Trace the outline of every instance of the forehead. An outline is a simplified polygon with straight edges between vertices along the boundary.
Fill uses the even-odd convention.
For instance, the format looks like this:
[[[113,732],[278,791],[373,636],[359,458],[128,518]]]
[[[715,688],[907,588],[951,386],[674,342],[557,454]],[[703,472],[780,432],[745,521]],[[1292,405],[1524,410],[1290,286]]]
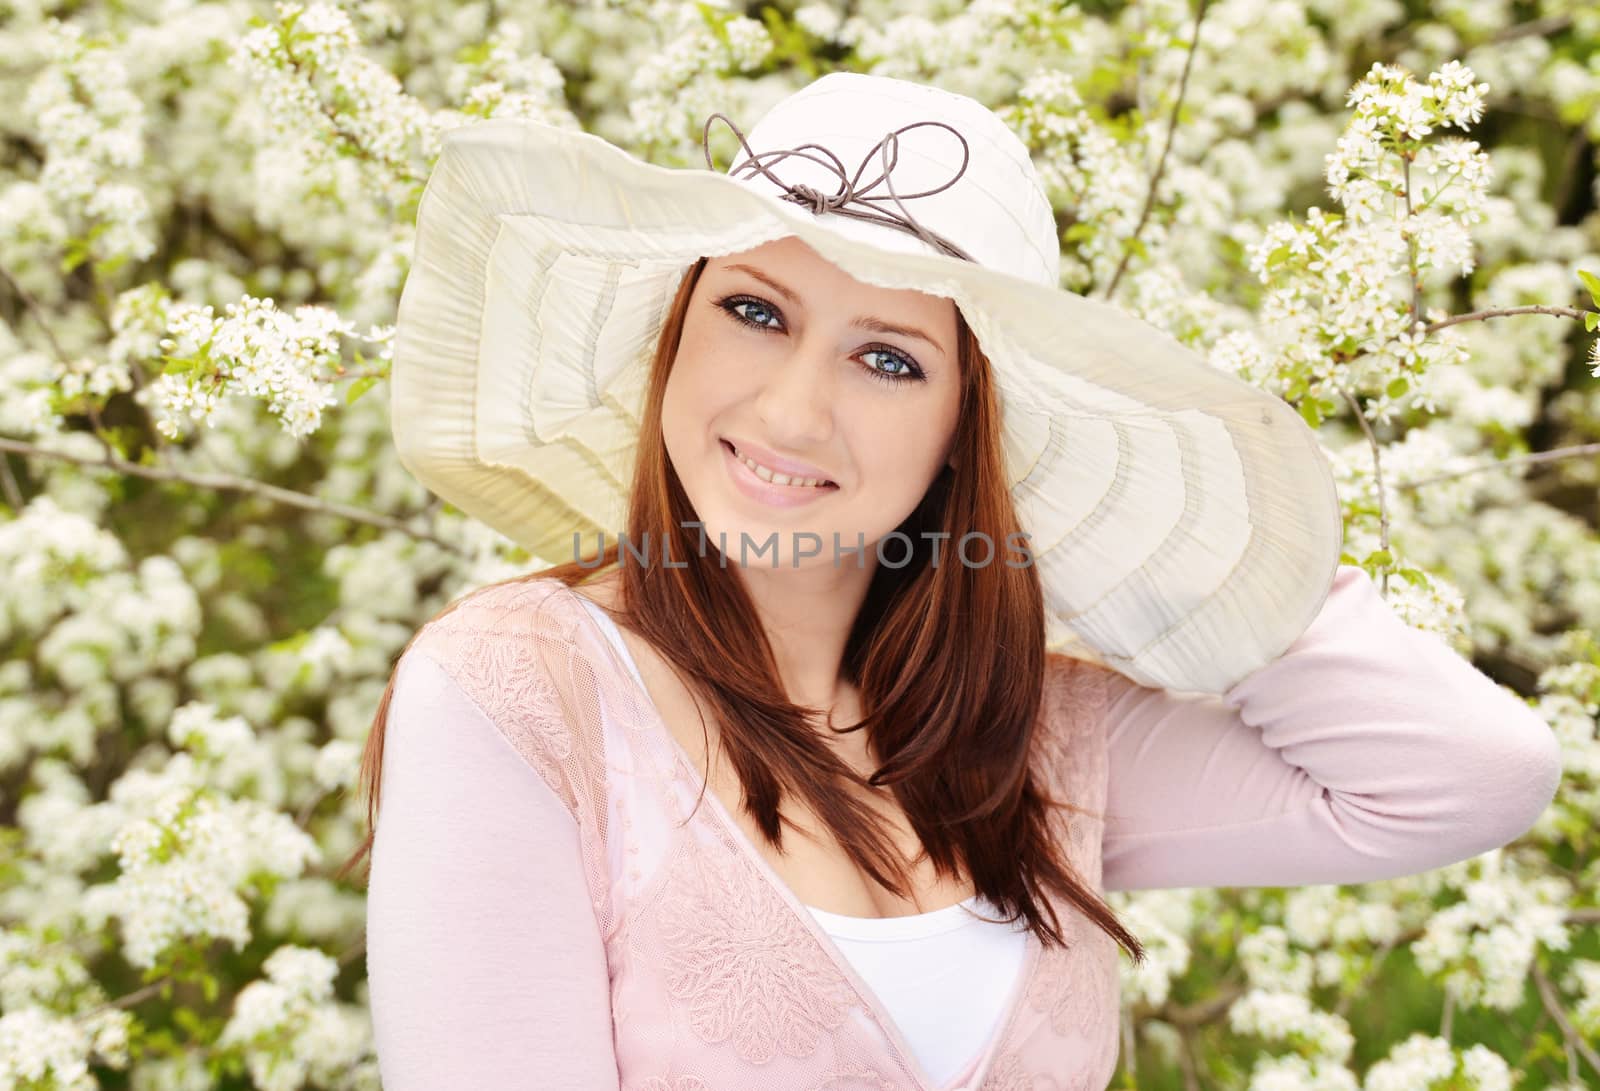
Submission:
[[[857,279],[794,236],[786,236],[740,252],[709,258],[706,271],[733,276],[746,275],[767,279],[787,289],[796,301],[820,306],[836,303],[860,309],[889,309],[913,312],[930,319],[942,315],[948,316],[952,332],[957,309],[951,299],[911,289],[884,287]]]

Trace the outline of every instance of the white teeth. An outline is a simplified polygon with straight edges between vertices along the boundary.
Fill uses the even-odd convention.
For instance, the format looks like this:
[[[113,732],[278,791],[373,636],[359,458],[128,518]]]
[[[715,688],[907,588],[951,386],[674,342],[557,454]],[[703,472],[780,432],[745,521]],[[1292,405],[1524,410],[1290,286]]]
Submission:
[[[735,449],[735,454],[738,459],[764,480],[780,485],[785,485],[815,487],[823,484],[825,479],[797,478],[775,472],[753,461]]]

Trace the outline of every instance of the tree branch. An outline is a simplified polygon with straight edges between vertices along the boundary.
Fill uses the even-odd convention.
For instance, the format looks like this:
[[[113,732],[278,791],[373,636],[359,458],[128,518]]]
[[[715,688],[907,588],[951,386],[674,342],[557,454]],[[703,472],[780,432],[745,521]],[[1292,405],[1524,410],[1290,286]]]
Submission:
[[[49,345],[58,363],[64,372],[71,369],[71,361],[45,319],[44,310],[12,275],[0,265],[0,279],[4,279],[32,316]],[[98,409],[91,400],[86,400],[85,407],[92,424],[92,433],[102,446],[108,459],[115,458],[117,453],[107,434]],[[20,510],[19,502],[15,507]]]
[[[1180,1048],[1177,1053],[1184,1084],[1184,1091],[1202,1091],[1198,1075],[1198,1069],[1193,1040],[1195,1031],[1193,1027],[1181,1027],[1177,1029],[1180,1038]]]
[[[1423,333],[1431,334],[1446,327],[1470,321],[1475,321],[1498,317],[1533,314],[1540,314],[1581,319],[1586,312],[1577,308],[1543,305],[1527,305],[1507,308],[1496,308],[1457,315],[1453,315],[1424,327]]]
[[[1548,37],[1568,28],[1572,22],[1572,15],[1556,15],[1511,25],[1504,28],[1487,38],[1483,44],[1499,44],[1519,38],[1531,36]]]
[[[0,456],[0,489],[3,489],[6,501],[15,513],[20,513],[25,503],[21,493],[19,485],[11,469],[8,458]]]
[[[1176,99],[1173,105],[1163,148],[1149,186],[1139,220],[1124,249],[1118,265],[1104,295],[1108,301],[1112,298],[1131,257],[1133,243],[1137,240],[1152,212],[1158,188],[1173,142],[1193,61],[1197,51],[1201,25],[1209,5],[1209,0],[1199,0],[1192,38],[1187,52]]]
[[[0,279],[4,280],[34,319],[51,348],[58,361],[65,365],[68,357],[45,320],[44,310],[41,306],[12,274],[4,266],[0,264]]]
[[[46,449],[33,444],[0,437],[0,451],[59,460],[157,481],[185,483],[199,488],[240,492],[282,504],[337,517],[398,532],[435,545],[457,555],[464,554],[461,548],[426,531],[419,531],[390,516],[296,492],[251,479],[222,474],[198,474],[170,468],[145,466],[109,455],[99,459]]]
[[[1383,941],[1358,985],[1343,993],[1335,1006],[1334,1013],[1341,1018],[1346,1018],[1351,1004],[1357,996],[1365,995],[1365,989],[1368,982],[1377,974],[1392,951],[1403,942],[1409,942],[1420,935],[1420,929],[1409,935],[1402,933]]]
[[[1395,487],[1401,490],[1415,489],[1422,486],[1504,467],[1552,462],[1562,459],[1587,455],[1600,455],[1600,443],[1590,443],[1508,457],[1503,459],[1492,459],[1451,471],[1398,483]]]
[[[1380,448],[1374,433],[1356,397],[1341,387],[1340,392],[1350,406],[1369,444],[1372,453],[1380,519],[1380,547],[1385,551],[1389,550],[1389,519],[1381,468]],[[1385,596],[1388,590],[1388,574],[1387,566],[1381,575],[1381,590]]]
[[[1229,1007],[1245,993],[1245,987],[1236,982],[1228,982],[1221,986],[1214,997],[1185,1006],[1168,1003],[1159,1011],[1158,1017],[1180,1028],[1194,1027],[1210,1023],[1224,1015]]]
[[[1562,1006],[1559,995],[1536,959],[1532,964],[1532,975],[1543,1006],[1561,1030],[1569,1051],[1576,1050],[1600,1076],[1600,1055],[1593,1046],[1589,1045],[1573,1026]]]

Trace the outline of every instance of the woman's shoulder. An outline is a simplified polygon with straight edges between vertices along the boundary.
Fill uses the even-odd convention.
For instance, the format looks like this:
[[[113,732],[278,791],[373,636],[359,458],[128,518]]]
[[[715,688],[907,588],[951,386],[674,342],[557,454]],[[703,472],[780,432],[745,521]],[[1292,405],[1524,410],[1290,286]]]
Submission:
[[[555,577],[520,576],[482,586],[462,594],[420,629],[413,643],[428,645],[433,653],[443,652],[451,656],[481,651],[485,642],[526,640],[532,638],[569,639],[575,635],[576,613],[581,607],[570,588]]]
[[[587,699],[586,688],[599,682],[599,671],[583,667],[593,661],[592,643],[580,638],[583,606],[569,587],[554,577],[525,576],[486,585],[465,593],[417,632],[401,664],[414,653],[434,662],[523,758],[539,772],[575,815],[596,797],[603,772],[594,702]]]
[[[414,634],[400,660],[418,656],[432,660],[478,700],[498,704],[496,694],[553,690],[575,676],[597,676],[605,661],[583,634],[591,624],[578,595],[559,578],[535,576],[517,577],[482,586],[460,595]],[[577,670],[579,659],[590,661],[590,670]]]
[[[1095,720],[1102,710],[1107,694],[1108,679],[1115,673],[1101,664],[1052,650],[1045,656],[1044,689],[1041,712],[1081,730],[1094,725]]]

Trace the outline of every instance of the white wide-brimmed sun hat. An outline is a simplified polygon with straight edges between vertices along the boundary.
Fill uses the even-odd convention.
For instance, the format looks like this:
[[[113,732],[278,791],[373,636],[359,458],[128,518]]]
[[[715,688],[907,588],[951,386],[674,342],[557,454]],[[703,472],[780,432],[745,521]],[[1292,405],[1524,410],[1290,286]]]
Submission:
[[[1049,648],[1100,662],[1149,687],[1220,693],[1286,650],[1327,598],[1342,552],[1342,520],[1331,469],[1312,430],[1286,402],[1223,371],[1151,324],[1059,286],[1059,228],[1026,148],[995,113],[969,97],[895,78],[834,72],[783,99],[749,132],[729,173],[646,164],[593,134],[527,120],[491,119],[448,131],[419,205],[414,259],[400,299],[392,371],[392,427],[401,463],[434,493],[548,561],[570,551],[574,536],[622,531],[649,365],[665,314],[683,275],[696,262],[794,235],[858,281],[952,298],[990,359],[999,391],[1008,482],[1044,588]]]

